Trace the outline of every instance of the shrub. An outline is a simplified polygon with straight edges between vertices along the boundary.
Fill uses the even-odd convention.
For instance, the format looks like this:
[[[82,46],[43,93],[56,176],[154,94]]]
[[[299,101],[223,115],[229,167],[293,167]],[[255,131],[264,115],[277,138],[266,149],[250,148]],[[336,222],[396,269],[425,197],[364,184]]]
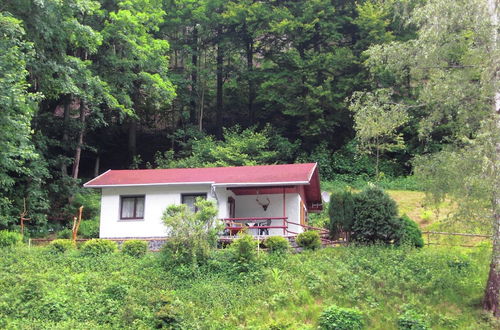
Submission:
[[[57,239],[52,241],[49,245],[49,250],[52,252],[59,253],[63,253],[69,250],[77,248],[76,247],[76,245],[74,241],[67,239]]]
[[[212,201],[197,198],[195,205],[198,211],[194,213],[184,204],[176,205],[172,205],[167,208],[164,213],[162,219],[164,223],[169,229],[169,238],[162,248],[161,253],[162,258],[165,265],[188,264],[196,265],[204,263],[208,258],[211,253],[216,247],[219,232],[221,228],[216,220],[217,210]]]
[[[297,245],[306,249],[311,250],[315,250],[321,247],[321,240],[318,232],[314,231],[308,231],[301,233],[297,236],[296,241]]]
[[[288,252],[290,245],[289,241],[285,238],[280,236],[271,236],[265,240],[264,245],[268,248],[270,253],[274,253],[281,254]]]
[[[395,201],[386,193],[381,189],[375,186],[371,186],[354,196],[354,221],[352,227],[352,240],[362,243],[383,243],[390,244],[393,240],[397,238],[401,227],[401,223],[397,217],[398,213],[397,207]]]
[[[258,241],[254,239],[252,235],[243,234],[240,238],[234,240],[230,247],[233,256],[238,262],[247,263],[254,261],[256,257],[256,252]]]
[[[238,272],[241,273],[249,272],[250,270],[255,269],[257,257],[257,251],[258,241],[250,235],[244,234],[239,238],[232,242],[229,248],[230,254],[230,261],[233,262],[234,269]]]
[[[342,308],[335,305],[326,308],[322,313],[319,319],[319,325],[321,329],[330,330],[353,330],[362,329],[364,321],[363,318],[363,314],[359,310],[351,308]]]
[[[429,328],[427,324],[422,316],[416,312],[412,310],[408,310],[403,313],[403,314],[399,316],[397,321],[398,329],[405,330],[425,330]]]
[[[8,230],[4,230],[0,231],[0,248],[8,247],[12,247],[17,245],[21,243],[22,241],[22,236],[20,233],[7,231]]]
[[[341,232],[350,232],[351,230],[354,219],[354,201],[353,196],[351,192],[347,190],[334,192],[330,197],[329,208],[330,226],[329,224],[330,234],[332,238],[337,238]]]
[[[395,244],[398,245],[406,244],[420,248],[424,246],[424,241],[422,237],[422,233],[417,223],[410,219],[407,215],[403,215],[400,219],[401,227],[400,231],[398,235],[399,237],[395,240]]]
[[[144,241],[138,240],[127,240],[129,241],[125,241],[122,245],[122,253],[135,257],[141,257],[145,255],[148,249],[148,243]]]
[[[60,239],[68,239],[72,238],[72,230],[67,228],[65,228],[57,232],[57,238]]]
[[[80,224],[78,232],[81,237],[86,238],[98,238],[99,236],[99,220],[96,216],[96,218],[89,220],[83,220]]]
[[[93,256],[93,257],[102,255],[109,254],[116,252],[117,248],[117,243],[113,241],[101,239],[91,239],[83,244],[81,250],[81,254],[85,256]]]

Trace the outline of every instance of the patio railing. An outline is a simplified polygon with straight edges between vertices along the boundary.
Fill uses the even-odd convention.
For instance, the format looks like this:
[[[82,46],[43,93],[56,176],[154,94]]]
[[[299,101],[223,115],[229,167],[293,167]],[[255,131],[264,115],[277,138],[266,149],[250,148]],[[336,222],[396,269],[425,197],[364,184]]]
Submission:
[[[226,218],[221,220],[225,223],[225,227],[224,234],[227,236],[232,236],[237,234],[241,231],[246,230],[252,231],[254,235],[269,235],[269,229],[282,229],[285,236],[287,232],[287,217],[242,217],[240,218]],[[278,222],[278,225],[272,223],[274,222]]]

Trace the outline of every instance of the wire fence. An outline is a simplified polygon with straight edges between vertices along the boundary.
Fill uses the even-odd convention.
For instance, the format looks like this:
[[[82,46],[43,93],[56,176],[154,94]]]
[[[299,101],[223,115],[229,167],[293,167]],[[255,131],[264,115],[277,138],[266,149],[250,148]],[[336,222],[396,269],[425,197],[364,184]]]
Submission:
[[[422,232],[424,240],[426,246],[436,245],[447,246],[477,247],[480,246],[480,243],[491,240],[492,236],[483,234],[461,233],[447,232],[427,231]]]

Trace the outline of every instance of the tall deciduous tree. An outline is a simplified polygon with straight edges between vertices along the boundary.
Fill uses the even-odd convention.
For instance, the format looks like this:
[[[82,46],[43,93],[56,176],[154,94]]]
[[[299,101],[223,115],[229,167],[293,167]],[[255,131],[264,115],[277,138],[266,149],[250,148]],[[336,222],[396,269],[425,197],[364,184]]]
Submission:
[[[368,62],[374,75],[380,77],[383,71],[392,77],[383,81],[397,91],[401,90],[396,86],[409,79],[410,91],[405,95],[408,102],[417,102],[419,111],[410,112],[413,121],[418,122],[419,132],[423,140],[438,136],[448,145],[447,150],[428,157],[420,163],[417,169],[430,191],[438,200],[447,197],[458,201],[459,215],[466,211],[478,218],[488,217],[493,236],[493,251],[489,277],[485,293],[484,307],[500,317],[499,293],[500,285],[500,214],[499,204],[500,170],[500,151],[498,101],[498,10],[496,1],[474,0],[459,0],[451,2],[442,0],[431,0],[414,12],[411,22],[418,27],[417,39],[373,47],[366,53],[370,56]]]
[[[13,189],[19,176],[30,176],[29,162],[38,156],[31,141],[32,130],[30,122],[36,108],[36,95],[28,92],[26,63],[33,55],[31,45],[23,40],[24,32],[20,21],[8,15],[0,13],[0,188],[0,225],[9,224],[14,193]]]
[[[492,196],[491,194],[492,204],[493,238],[493,251],[491,265],[483,302],[483,307],[488,310],[492,311],[495,316],[500,317],[500,139],[497,134],[495,141],[494,150],[492,157],[493,182]],[[495,0],[488,0],[488,6],[492,29],[492,42],[491,51],[492,55],[490,63],[490,73],[493,87],[492,100],[493,120],[496,125],[493,125],[494,129],[500,132],[500,61],[499,57],[500,43],[499,37],[500,19],[500,4]]]
[[[108,85],[112,94],[128,117],[128,145],[130,160],[137,154],[137,128],[138,122],[153,122],[166,111],[175,94],[174,87],[167,76],[168,66],[168,59],[167,54],[169,47],[168,41],[156,37],[165,16],[161,2],[156,0],[124,1],[118,0],[106,4],[106,17],[102,25],[103,44],[99,49],[99,56],[95,58],[94,68]]]
[[[406,110],[406,106],[393,100],[389,91],[385,89],[380,89],[373,92],[358,92],[354,93],[351,99],[350,109],[354,114],[354,127],[356,131],[356,137],[359,141],[360,150],[375,154],[376,160],[376,178],[379,179],[379,168],[380,158],[383,152],[393,151],[404,148],[404,141],[401,133],[396,130],[408,121],[408,115]]]

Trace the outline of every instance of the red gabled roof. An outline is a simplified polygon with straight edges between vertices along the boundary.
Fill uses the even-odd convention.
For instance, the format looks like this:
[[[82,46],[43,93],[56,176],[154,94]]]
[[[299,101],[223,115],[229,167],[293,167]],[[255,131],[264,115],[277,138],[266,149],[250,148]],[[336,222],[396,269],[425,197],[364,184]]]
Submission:
[[[84,184],[85,187],[92,187],[96,188],[112,186],[160,185],[179,184],[194,184],[199,183],[204,184],[227,185],[231,184],[238,185],[248,184],[252,185],[259,184],[267,185],[272,184],[309,184],[316,167],[316,163],[309,163],[305,164],[265,165],[251,166],[200,168],[158,169],[124,170],[110,170]]]
[[[304,164],[266,165],[229,167],[203,168],[159,169],[125,170],[110,170],[84,184],[84,187],[99,188],[123,186],[181,185],[186,184],[208,184],[218,186],[236,187],[279,186],[303,186],[307,207],[312,212],[321,210],[321,195],[318,169],[316,163],[308,163]]]

